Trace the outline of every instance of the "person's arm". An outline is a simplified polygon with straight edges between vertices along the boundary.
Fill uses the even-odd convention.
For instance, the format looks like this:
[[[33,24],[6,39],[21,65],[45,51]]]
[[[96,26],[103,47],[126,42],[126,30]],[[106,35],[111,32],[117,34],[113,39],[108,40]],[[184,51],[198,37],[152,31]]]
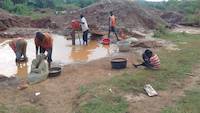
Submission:
[[[38,50],[39,48],[36,44],[36,55],[38,55]]]
[[[35,42],[36,54],[37,56],[38,54],[39,47],[37,43],[38,43],[37,40],[37,39],[34,40]]]
[[[148,58],[148,57],[144,52],[143,57],[144,62],[146,62],[150,63],[150,58]]]

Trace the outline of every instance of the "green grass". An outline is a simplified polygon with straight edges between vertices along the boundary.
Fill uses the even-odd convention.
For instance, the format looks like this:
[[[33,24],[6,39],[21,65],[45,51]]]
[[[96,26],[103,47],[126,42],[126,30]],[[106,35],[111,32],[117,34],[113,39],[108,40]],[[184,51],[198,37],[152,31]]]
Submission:
[[[0,113],[44,113],[35,106],[29,106],[31,105],[27,106],[29,105],[18,106],[15,108],[11,108],[5,105],[1,104],[0,105]]]
[[[200,36],[198,35],[178,34],[172,33],[161,37],[161,38],[173,41],[175,43],[176,43],[181,50],[179,51],[170,51],[163,49],[157,54],[159,55],[161,62],[161,70],[156,71],[152,70],[143,69],[139,70],[134,73],[131,73],[116,77],[113,78],[110,83],[114,86],[117,87],[122,90],[126,91],[137,92],[141,92],[143,91],[143,87],[146,83],[150,83],[151,84],[158,90],[163,90],[167,88],[171,80],[176,80],[178,81],[183,79],[187,76],[186,73],[190,73],[193,65],[199,62],[200,60],[200,52],[198,48],[199,48],[200,42]],[[182,41],[187,42],[189,43],[185,45],[179,43],[184,42]]]
[[[93,84],[86,90],[82,87],[81,93],[82,93],[79,100],[81,100],[77,107],[80,111],[80,113],[106,113],[121,113],[126,113],[128,104],[122,97],[124,93],[144,93],[143,88],[145,84],[149,83],[157,90],[165,90],[170,87],[170,81],[180,81],[184,79],[184,78],[188,76],[186,73],[190,73],[193,65],[197,64],[200,60],[200,52],[199,48],[200,42],[200,35],[191,35],[184,33],[167,33],[164,35],[160,35],[160,38],[168,40],[173,42],[178,45],[176,46],[182,50],[178,51],[170,51],[163,48],[158,52],[158,54],[161,60],[161,69],[156,71],[154,70],[142,69],[138,69],[136,72],[132,73],[127,72],[122,75],[116,76],[107,81]],[[116,93],[110,93],[108,88],[114,89]],[[112,101],[114,97],[120,98],[119,101]],[[181,44],[181,42],[187,42],[187,44]],[[120,109],[119,112],[114,109]],[[85,98],[89,95],[89,98]],[[170,113],[169,111],[165,113]],[[187,112],[182,112],[185,113]]]
[[[21,106],[17,108],[17,113],[44,113],[40,111],[40,110],[33,106]]]
[[[44,13],[32,12],[31,15],[28,15],[32,18],[31,19],[35,20],[43,18],[48,16],[48,14],[46,13]]]
[[[196,89],[191,90],[193,91],[188,91],[186,92],[186,96],[179,101],[174,107],[168,107],[164,109],[161,113],[199,113],[200,111],[200,89],[198,88]]]
[[[85,103],[83,103],[80,105],[80,109],[79,109],[78,113],[126,113],[126,109],[128,108],[128,104],[125,102],[123,98],[119,96],[115,96],[111,94],[110,95],[98,96],[95,97],[91,99]]]
[[[0,104],[0,113],[9,113],[9,109],[4,105]]]

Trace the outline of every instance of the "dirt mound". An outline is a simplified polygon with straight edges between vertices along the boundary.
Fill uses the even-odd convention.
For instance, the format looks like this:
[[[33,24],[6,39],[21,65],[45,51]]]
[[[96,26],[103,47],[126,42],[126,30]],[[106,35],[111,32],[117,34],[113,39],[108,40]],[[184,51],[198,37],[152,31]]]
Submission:
[[[52,22],[50,18],[51,17],[47,17],[45,18],[44,18],[36,20],[32,20],[31,23],[31,27],[36,28],[50,28],[54,29],[58,28],[58,27],[55,22]]]
[[[112,11],[117,18],[118,24],[118,28],[124,27],[128,29],[135,29],[139,30],[152,29],[156,28],[159,24],[165,24],[165,22],[158,16],[150,14],[149,12],[139,6],[139,5],[132,1],[125,0],[121,1],[113,0],[106,0],[97,3],[85,8],[81,9],[77,11],[73,12],[65,17],[69,24],[72,19],[79,19],[79,15],[82,13],[86,18],[88,20],[88,24],[91,25],[95,25],[104,29],[108,29],[108,22],[109,12]]]
[[[2,31],[8,29],[10,27],[28,27],[27,24],[27,22],[29,19],[25,17],[20,17],[12,15],[6,12],[7,11],[0,10],[0,16],[1,14],[0,19],[0,31]]]
[[[7,12],[1,9],[0,10],[0,31],[2,31],[6,30],[11,27],[26,27],[41,28],[50,28],[54,29],[58,27],[56,24],[57,23],[52,22],[50,18],[50,17],[43,18],[38,20],[32,20],[28,17],[17,16],[15,15],[10,14]]]
[[[161,16],[161,18],[165,20],[167,22],[171,24],[178,24],[182,21],[184,16],[181,14],[177,12],[164,12]]]

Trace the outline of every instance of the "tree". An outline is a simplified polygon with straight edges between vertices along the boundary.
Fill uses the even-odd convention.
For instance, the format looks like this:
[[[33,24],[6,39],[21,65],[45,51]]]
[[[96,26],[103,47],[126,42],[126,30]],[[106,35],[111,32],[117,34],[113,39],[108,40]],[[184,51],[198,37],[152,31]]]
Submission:
[[[3,6],[3,9],[10,11],[12,11],[14,9],[14,5],[12,1],[10,0],[4,0],[3,3],[2,8]]]
[[[12,0],[14,4],[23,4],[27,2],[27,0]]]

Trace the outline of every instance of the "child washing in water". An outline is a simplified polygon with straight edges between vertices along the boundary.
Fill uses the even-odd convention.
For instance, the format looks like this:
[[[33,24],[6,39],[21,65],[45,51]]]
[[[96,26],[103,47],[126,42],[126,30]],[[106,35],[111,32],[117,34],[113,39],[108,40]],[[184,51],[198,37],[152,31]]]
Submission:
[[[160,61],[159,57],[150,50],[146,49],[148,50],[145,50],[144,54],[143,52],[143,58],[144,62],[141,64],[136,64],[138,65],[134,64],[132,65],[135,66],[136,69],[138,66],[144,66],[150,69],[159,69],[160,67]]]

